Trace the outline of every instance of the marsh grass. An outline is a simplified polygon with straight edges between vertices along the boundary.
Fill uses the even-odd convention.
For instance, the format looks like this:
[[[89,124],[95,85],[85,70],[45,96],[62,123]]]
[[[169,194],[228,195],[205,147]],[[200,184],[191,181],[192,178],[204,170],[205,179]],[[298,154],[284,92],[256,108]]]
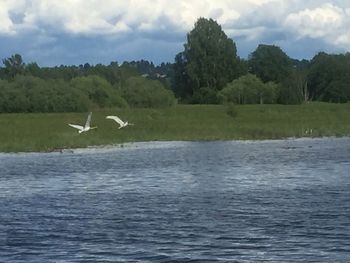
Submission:
[[[71,123],[84,125],[88,113],[54,113],[32,114],[28,113],[18,114],[0,114],[0,151],[5,152],[38,151],[51,151],[60,149],[115,144],[126,142],[145,141],[180,140],[223,140],[246,139],[274,139],[294,137],[349,136],[350,132],[350,104],[309,103],[301,105],[250,105],[234,106],[234,119],[228,114],[226,106],[218,105],[179,105],[164,109],[106,109],[93,111],[92,120],[92,126],[98,126],[98,129],[81,134],[66,124]],[[115,115],[136,124],[119,130],[117,124],[111,120],[104,119],[106,115]]]

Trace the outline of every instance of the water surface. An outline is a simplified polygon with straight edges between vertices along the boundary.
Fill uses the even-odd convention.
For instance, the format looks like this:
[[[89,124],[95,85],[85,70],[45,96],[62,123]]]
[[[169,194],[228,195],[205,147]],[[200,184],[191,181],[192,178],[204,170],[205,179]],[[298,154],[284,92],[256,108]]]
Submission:
[[[331,138],[266,141],[220,142],[160,142],[128,144],[123,147],[77,150],[61,153],[0,154],[0,262],[350,262],[350,138]]]

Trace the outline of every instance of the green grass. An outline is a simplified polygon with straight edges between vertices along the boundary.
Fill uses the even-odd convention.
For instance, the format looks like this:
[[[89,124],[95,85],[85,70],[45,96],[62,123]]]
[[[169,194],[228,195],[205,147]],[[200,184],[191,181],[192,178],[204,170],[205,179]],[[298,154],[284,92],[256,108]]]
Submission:
[[[233,117],[229,115],[226,107],[221,105],[178,105],[174,107],[165,109],[107,109],[94,111],[92,117],[92,125],[99,128],[82,134],[67,125],[69,123],[84,124],[88,113],[46,113],[0,114],[0,152],[49,151],[64,148],[72,148],[140,141],[181,140],[213,140],[256,139],[275,139],[291,137],[299,137],[346,136],[350,135],[350,104],[311,103],[302,105],[253,105],[235,106]],[[115,115],[136,124],[119,130],[117,124],[111,120],[106,120],[105,115]],[[312,134],[306,132],[312,130]]]

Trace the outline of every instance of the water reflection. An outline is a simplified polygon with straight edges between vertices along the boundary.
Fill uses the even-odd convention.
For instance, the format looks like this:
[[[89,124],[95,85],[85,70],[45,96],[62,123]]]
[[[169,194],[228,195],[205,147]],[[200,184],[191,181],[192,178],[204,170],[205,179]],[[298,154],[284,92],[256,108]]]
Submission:
[[[35,154],[0,154],[0,261],[9,262],[79,262],[83,261],[128,262],[184,262],[192,260],[199,262],[253,262],[264,261],[287,262],[348,262],[350,258],[350,138],[345,138],[329,139],[307,139],[282,141],[208,142],[164,142],[129,144],[122,148],[80,149],[65,153]]]

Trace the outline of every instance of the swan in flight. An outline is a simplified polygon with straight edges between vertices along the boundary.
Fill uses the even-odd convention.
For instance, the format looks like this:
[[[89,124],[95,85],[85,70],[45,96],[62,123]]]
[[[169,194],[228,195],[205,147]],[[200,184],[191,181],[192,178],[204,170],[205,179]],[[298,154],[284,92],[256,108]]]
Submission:
[[[92,114],[92,112],[90,112],[86,121],[85,126],[78,125],[72,124],[67,124],[70,126],[74,128],[78,129],[79,134],[83,132],[86,132],[93,129],[98,128],[96,127],[90,127],[91,118]]]
[[[117,122],[120,126],[118,129],[120,129],[129,125],[134,125],[134,124],[122,121],[119,117],[115,116],[107,116],[106,119],[111,119]]]

